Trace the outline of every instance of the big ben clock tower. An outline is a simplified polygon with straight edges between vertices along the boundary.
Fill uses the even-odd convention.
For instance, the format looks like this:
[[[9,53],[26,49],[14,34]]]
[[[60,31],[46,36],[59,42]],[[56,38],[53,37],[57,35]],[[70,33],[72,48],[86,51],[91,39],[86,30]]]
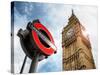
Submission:
[[[92,54],[92,53],[91,49],[92,50],[90,41],[88,35],[87,33],[86,35],[86,31],[83,25],[82,25],[78,19],[75,15],[72,9],[72,14],[70,18],[69,19],[68,25],[67,25],[63,28],[62,35],[62,40],[63,56],[63,70],[75,70],[90,69],[95,69],[95,66]]]

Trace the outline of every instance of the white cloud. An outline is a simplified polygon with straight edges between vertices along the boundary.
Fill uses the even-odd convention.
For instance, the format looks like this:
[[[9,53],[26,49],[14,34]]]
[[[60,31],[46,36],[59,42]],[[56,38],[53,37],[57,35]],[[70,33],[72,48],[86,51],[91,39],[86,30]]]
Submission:
[[[14,16],[14,63],[15,73],[19,73],[22,66],[22,65],[25,55],[21,47],[20,40],[18,36],[17,35],[18,31],[20,28],[25,29],[26,25],[28,21],[26,15],[23,16],[21,15],[20,14],[17,10],[18,9],[14,8],[14,13],[15,11]],[[26,62],[26,65],[29,65],[31,63]]]

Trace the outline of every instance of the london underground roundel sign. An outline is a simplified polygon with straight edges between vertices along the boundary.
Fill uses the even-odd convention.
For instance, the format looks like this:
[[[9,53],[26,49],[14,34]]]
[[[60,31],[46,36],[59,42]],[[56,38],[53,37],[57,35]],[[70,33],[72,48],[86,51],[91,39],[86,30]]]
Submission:
[[[44,54],[49,55],[50,55],[56,52],[56,47],[54,43],[53,37],[52,36],[45,26],[44,26],[40,23],[35,23],[31,25],[33,26],[32,30],[32,36],[35,42],[38,47]]]

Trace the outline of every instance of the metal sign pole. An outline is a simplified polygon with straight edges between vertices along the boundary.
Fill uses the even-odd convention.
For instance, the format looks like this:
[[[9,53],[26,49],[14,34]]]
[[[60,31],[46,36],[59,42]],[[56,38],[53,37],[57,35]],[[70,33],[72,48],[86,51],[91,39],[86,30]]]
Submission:
[[[24,61],[20,71],[20,73],[22,73],[24,68],[27,57],[27,54],[24,59]]]
[[[30,68],[29,73],[33,73],[37,71],[36,70],[38,64],[39,56],[41,54],[37,53],[36,54],[35,56],[34,56],[32,61],[31,64]]]

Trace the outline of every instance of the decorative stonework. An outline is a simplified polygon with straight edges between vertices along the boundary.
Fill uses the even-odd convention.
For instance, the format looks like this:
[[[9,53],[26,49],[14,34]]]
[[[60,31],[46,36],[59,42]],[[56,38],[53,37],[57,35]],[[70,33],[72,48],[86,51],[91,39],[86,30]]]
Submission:
[[[89,69],[95,69],[95,66],[91,50],[92,50],[90,41],[89,40],[88,35],[85,36],[83,33],[84,30],[85,32],[85,29],[83,25],[81,25],[80,21],[78,19],[75,15],[72,9],[72,14],[70,18],[69,19],[68,25],[67,25],[63,28],[62,35],[62,40],[63,56],[63,70],[74,70]]]

